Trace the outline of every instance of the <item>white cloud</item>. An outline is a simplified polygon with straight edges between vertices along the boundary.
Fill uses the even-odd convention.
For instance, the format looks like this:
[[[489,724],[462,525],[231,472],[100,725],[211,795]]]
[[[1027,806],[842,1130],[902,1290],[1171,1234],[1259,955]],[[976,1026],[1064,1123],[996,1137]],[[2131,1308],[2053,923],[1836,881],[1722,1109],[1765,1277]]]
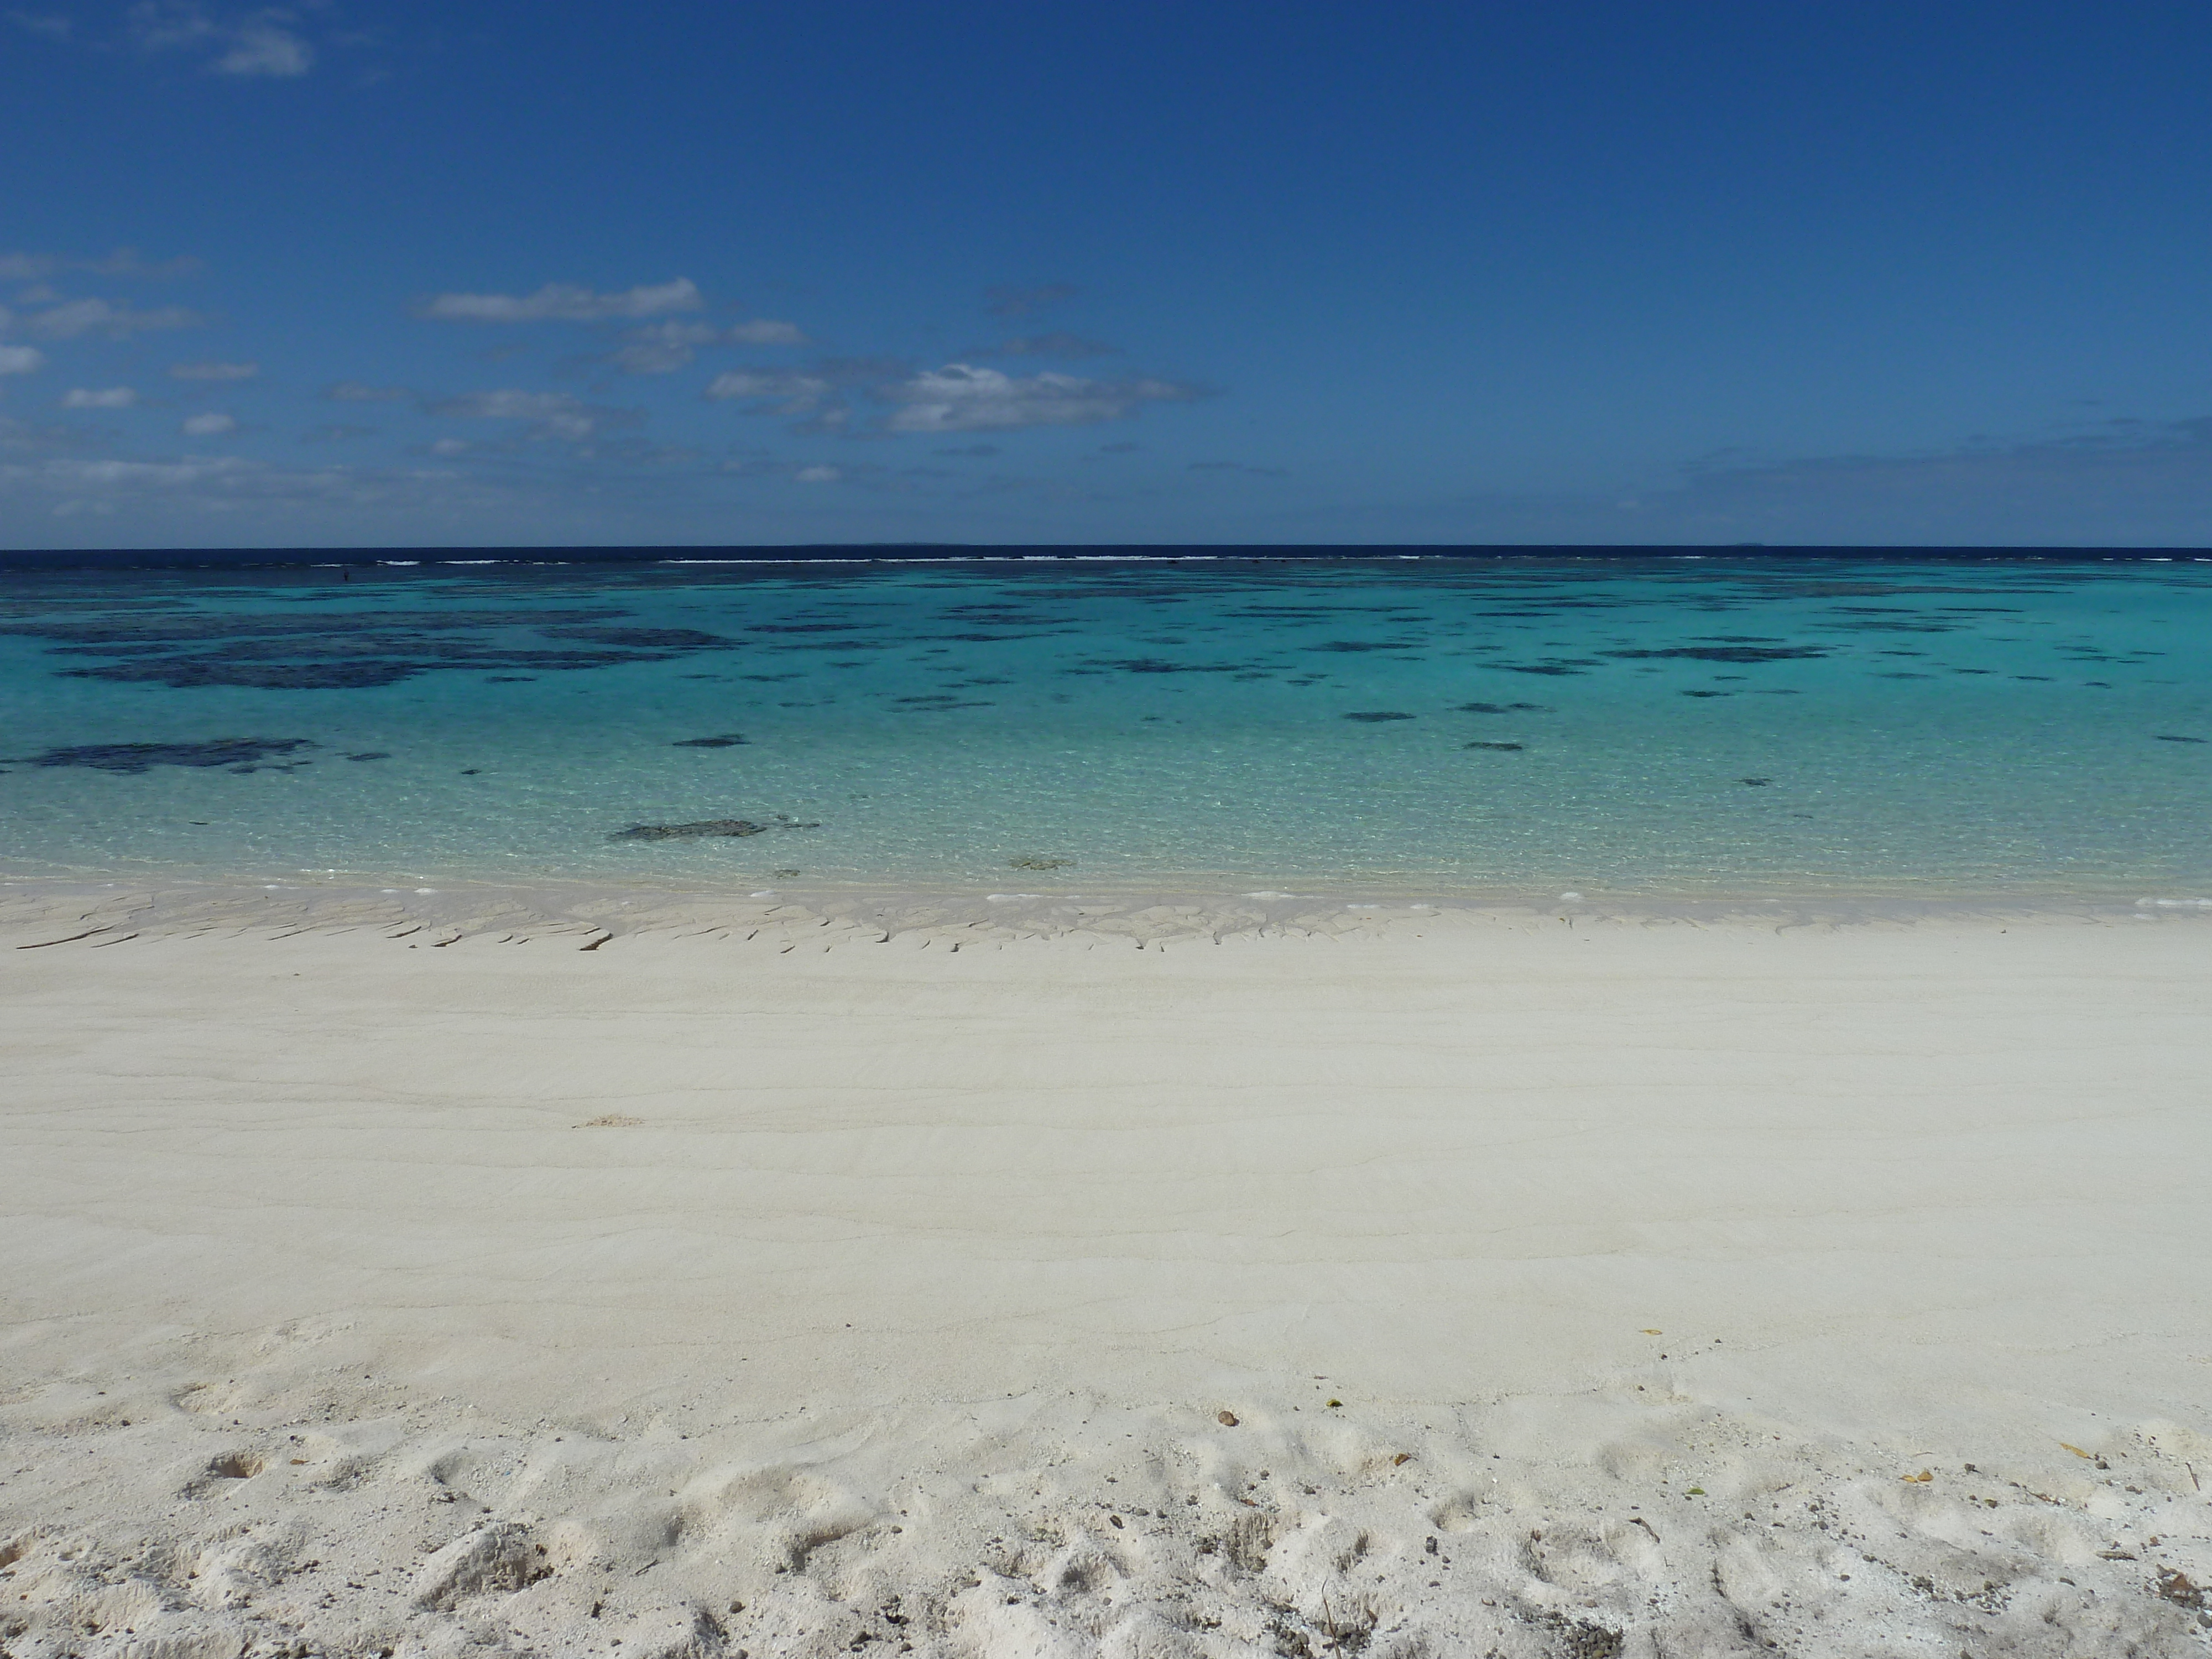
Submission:
[[[137,392],[127,386],[98,390],[74,388],[68,391],[61,400],[61,406],[66,409],[123,409],[135,406],[138,400]]]
[[[793,475],[796,482],[805,483],[832,483],[839,481],[845,475],[839,467],[830,465],[812,465],[801,467]]]
[[[602,409],[586,405],[569,394],[505,389],[459,395],[428,404],[425,413],[448,417],[530,421],[541,434],[579,441],[593,435],[605,427],[633,424],[641,417],[632,411]]]
[[[181,424],[179,429],[184,435],[196,437],[208,437],[227,435],[237,432],[240,424],[234,417],[226,413],[209,411],[191,415]]]
[[[946,433],[1089,424],[1130,416],[1146,402],[1188,401],[1200,394],[1194,388],[1149,379],[1108,382],[1052,373],[1018,378],[997,370],[955,363],[878,387],[878,396],[902,405],[887,423],[896,432]]]
[[[404,402],[410,400],[414,395],[409,389],[396,387],[380,387],[349,380],[336,383],[327,389],[325,395],[327,400],[349,403]]]
[[[9,13],[10,21],[27,32],[55,40],[67,40],[73,32],[72,20],[65,15],[28,14],[18,11]]]
[[[33,347],[0,345],[0,375],[32,373],[41,368],[46,361],[43,354]]]
[[[702,309],[704,301],[694,282],[680,276],[665,284],[639,286],[617,293],[600,294],[577,284],[550,283],[528,295],[443,294],[433,296],[416,307],[418,315],[440,319],[501,323],[545,320],[592,321],[612,319],[636,319]]]
[[[212,65],[218,73],[240,76],[294,77],[306,74],[314,63],[314,50],[298,35],[268,22],[254,22],[239,27],[228,51]]]
[[[24,326],[35,337],[53,340],[72,339],[90,332],[101,332],[114,339],[122,339],[135,332],[196,326],[204,320],[194,313],[173,306],[142,312],[94,298],[67,302],[27,319]]]
[[[442,458],[454,457],[466,453],[474,447],[467,441],[457,438],[447,437],[436,440],[428,446],[429,453]]]
[[[203,362],[172,364],[167,372],[172,378],[185,380],[211,381],[235,381],[252,379],[259,374],[258,362],[232,363],[219,362]]]

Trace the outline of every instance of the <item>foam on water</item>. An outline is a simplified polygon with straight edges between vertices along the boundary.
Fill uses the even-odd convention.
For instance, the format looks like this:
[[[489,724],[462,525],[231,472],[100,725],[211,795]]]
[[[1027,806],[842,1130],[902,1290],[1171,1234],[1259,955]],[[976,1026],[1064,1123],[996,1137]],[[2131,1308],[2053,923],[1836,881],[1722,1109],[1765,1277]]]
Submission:
[[[2212,568],[2201,564],[1790,561],[1765,559],[969,561],[935,562],[389,565],[343,581],[336,569],[9,574],[0,593],[0,858],[16,876],[520,882],[549,878],[763,889],[770,881],[966,889],[1191,886],[1271,895],[1317,888],[1666,897],[1808,891],[1904,896],[2081,895],[2177,908],[2212,884]]]

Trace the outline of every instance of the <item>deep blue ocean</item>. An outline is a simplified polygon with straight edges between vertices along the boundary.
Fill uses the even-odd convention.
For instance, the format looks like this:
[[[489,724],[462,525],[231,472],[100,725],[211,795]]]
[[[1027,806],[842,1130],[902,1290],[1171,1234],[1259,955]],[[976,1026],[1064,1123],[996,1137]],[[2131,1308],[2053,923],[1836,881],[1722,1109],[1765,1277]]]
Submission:
[[[1826,893],[1905,897],[2197,895],[2212,887],[2212,561],[1652,553],[1645,556],[1116,558],[576,562],[499,562],[0,570],[0,871],[16,876],[626,880],[745,887],[776,881],[977,890],[1213,884],[1664,896]]]

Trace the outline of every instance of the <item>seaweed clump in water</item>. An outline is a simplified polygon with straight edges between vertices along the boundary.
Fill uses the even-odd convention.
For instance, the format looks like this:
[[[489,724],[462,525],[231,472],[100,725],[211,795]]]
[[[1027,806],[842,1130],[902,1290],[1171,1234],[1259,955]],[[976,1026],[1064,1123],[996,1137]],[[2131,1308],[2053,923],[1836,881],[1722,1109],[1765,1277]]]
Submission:
[[[143,774],[156,764],[197,768],[240,768],[250,769],[270,756],[288,755],[299,749],[319,746],[307,739],[222,738],[198,743],[132,743],[81,745],[52,749],[21,763],[42,766],[81,766],[124,774]]]
[[[615,833],[609,838],[618,841],[659,841],[681,839],[728,838],[749,837],[774,830],[811,830],[823,827],[818,823],[803,823],[779,815],[766,823],[741,819],[708,820],[672,824],[637,824]]]

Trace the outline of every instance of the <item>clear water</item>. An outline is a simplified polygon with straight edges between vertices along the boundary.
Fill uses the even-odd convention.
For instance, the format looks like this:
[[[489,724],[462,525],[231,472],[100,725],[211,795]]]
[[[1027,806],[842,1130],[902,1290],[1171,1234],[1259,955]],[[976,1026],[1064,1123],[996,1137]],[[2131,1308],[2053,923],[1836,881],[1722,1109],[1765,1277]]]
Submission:
[[[1820,891],[1899,896],[2185,893],[2212,890],[2212,562],[1785,562],[1761,559],[1381,560],[471,567],[251,572],[13,573],[0,580],[0,865],[17,875],[579,878],[740,884],[785,880],[1040,890],[1196,881],[1670,896]],[[40,763],[92,746],[223,740],[300,741],[228,765]],[[616,839],[629,827],[729,819],[780,825],[743,838]]]

